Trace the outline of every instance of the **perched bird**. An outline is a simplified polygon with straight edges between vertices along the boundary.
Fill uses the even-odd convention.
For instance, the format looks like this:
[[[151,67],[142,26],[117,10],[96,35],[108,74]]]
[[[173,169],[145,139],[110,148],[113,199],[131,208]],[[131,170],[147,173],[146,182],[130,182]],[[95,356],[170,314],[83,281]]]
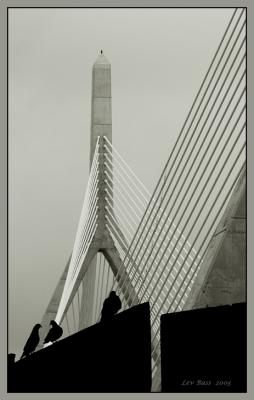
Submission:
[[[41,325],[40,324],[36,324],[33,328],[31,333],[24,347],[22,356],[19,358],[24,358],[22,357],[27,356],[33,352],[35,352],[34,351],[39,343],[40,339],[39,334],[39,330],[41,327]]]
[[[44,344],[50,342],[54,342],[61,337],[63,333],[63,329],[53,320],[52,321],[51,319],[50,324],[52,327],[49,331],[44,340]]]
[[[115,291],[111,291],[109,297],[104,300],[103,307],[101,313],[101,321],[109,320],[120,310],[122,305],[119,296],[117,296]]]

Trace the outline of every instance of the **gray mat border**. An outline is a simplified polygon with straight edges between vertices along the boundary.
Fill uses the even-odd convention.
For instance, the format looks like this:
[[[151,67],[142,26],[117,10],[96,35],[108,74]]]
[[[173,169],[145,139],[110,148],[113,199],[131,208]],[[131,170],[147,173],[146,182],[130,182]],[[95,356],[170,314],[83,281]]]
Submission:
[[[0,195],[0,284],[0,378],[0,399],[59,399],[130,399],[134,398],[143,399],[151,398],[168,399],[178,399],[187,398],[194,399],[221,398],[236,399],[253,397],[253,379],[251,375],[253,368],[253,350],[254,346],[250,339],[248,343],[248,394],[242,394],[179,394],[175,393],[161,394],[121,394],[92,394],[88,393],[72,394],[65,393],[61,394],[44,393],[28,394],[6,392],[7,338],[7,240],[8,233],[7,220],[8,189],[7,172],[7,103],[8,99],[7,88],[7,13],[8,7],[18,7],[22,8],[29,7],[115,7],[175,7],[179,8],[184,7],[247,7],[248,35],[247,47],[248,51],[247,65],[249,72],[254,70],[253,40],[254,36],[254,25],[253,0],[240,1],[220,0],[198,0],[194,1],[184,0],[89,0],[0,0],[0,32],[1,44],[0,95],[1,100],[0,117],[0,180],[1,184]],[[251,285],[253,281],[253,270],[251,262],[253,258],[253,239],[254,235],[253,212],[252,208],[248,207],[247,227],[248,231],[247,250],[248,279],[247,283],[248,291],[248,338],[254,338],[254,327],[252,307],[253,303],[253,291]],[[252,110],[248,113],[247,156],[248,163],[247,178],[247,205],[253,204],[254,187],[252,178],[253,164],[253,157],[250,156],[250,152],[253,148],[253,131],[254,123]],[[252,108],[253,100],[253,73],[247,73],[248,81],[248,110]]]

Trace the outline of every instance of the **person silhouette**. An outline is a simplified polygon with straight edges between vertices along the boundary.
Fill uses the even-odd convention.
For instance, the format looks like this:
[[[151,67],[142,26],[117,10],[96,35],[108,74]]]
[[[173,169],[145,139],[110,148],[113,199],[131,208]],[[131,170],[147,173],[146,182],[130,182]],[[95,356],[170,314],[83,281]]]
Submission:
[[[109,320],[121,309],[122,305],[120,298],[117,296],[115,291],[111,291],[109,297],[105,299],[103,305],[101,313],[101,321],[105,321]]]

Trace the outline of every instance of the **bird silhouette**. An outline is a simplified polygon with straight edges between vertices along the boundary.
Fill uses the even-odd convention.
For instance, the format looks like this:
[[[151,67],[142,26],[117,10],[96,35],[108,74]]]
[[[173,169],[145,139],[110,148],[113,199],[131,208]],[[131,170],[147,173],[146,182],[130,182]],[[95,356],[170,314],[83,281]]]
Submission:
[[[24,347],[23,352],[20,358],[22,358],[31,354],[36,348],[39,343],[40,339],[39,334],[39,330],[41,327],[41,325],[40,324],[36,324],[33,328],[31,333]]]
[[[50,342],[54,342],[61,337],[63,333],[63,329],[53,320],[52,321],[51,319],[50,324],[52,327],[49,331],[44,340],[44,344]]]
[[[101,313],[101,321],[109,320],[120,310],[122,305],[119,296],[117,296],[115,291],[111,291],[109,297],[104,300],[103,307]]]

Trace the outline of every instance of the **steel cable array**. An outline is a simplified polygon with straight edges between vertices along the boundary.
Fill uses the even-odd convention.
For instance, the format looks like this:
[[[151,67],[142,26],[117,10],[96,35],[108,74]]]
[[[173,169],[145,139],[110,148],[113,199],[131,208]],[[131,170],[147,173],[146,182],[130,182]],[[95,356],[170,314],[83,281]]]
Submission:
[[[235,9],[179,135],[152,195],[147,190],[120,154],[105,136],[100,138],[97,142],[83,206],[63,295],[58,311],[56,320],[65,322],[69,333],[71,324],[77,331],[79,322],[81,298],[86,295],[87,301],[87,327],[99,320],[103,302],[113,288],[122,299],[123,309],[141,302],[149,301],[151,312],[153,373],[155,373],[160,361],[159,334],[161,314],[183,310],[198,273],[216,227],[219,222],[238,179],[245,169],[246,123],[245,119],[246,107],[246,18],[244,9]],[[114,276],[108,263],[101,253],[97,256],[95,269],[88,269],[82,284],[78,289],[70,309],[66,310],[67,303],[97,226],[98,174],[99,147],[104,153],[105,200],[105,210],[106,226],[122,260],[118,273]],[[123,272],[128,274],[129,284],[122,280],[118,283]]]
[[[149,301],[151,306],[152,327],[158,339],[159,331],[159,318],[162,313],[182,310],[216,226],[219,221],[238,178],[244,168],[245,160],[245,114],[246,110],[245,65],[246,60],[245,37],[246,22],[244,9],[236,9],[233,14],[222,40],[185,123],[137,229],[121,267],[128,271],[128,276],[132,277],[132,283],[135,289],[132,294],[132,303],[144,301]],[[181,233],[177,241],[174,237],[178,228]],[[186,247],[188,240],[191,244],[186,255]],[[192,250],[199,248],[197,253]],[[117,292],[122,292],[121,286]],[[114,150],[112,145],[112,155]]]
[[[67,312],[66,307],[68,301],[75,283],[75,280],[81,267],[88,250],[97,226],[97,195],[98,189],[97,185],[98,181],[98,168],[99,146],[99,136],[98,138],[95,149],[93,161],[91,168],[81,214],[75,239],[67,276],[61,300],[56,317],[56,321],[58,322],[62,321],[66,312]]]

